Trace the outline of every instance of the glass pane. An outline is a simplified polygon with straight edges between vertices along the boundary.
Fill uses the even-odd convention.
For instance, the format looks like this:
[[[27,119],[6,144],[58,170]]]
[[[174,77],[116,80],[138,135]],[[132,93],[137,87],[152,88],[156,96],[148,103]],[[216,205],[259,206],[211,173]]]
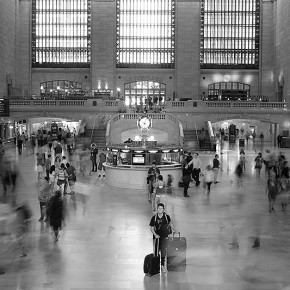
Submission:
[[[78,63],[80,67],[89,66],[90,60],[90,48],[91,0],[50,0],[32,0],[32,62],[33,66],[46,67],[50,67],[76,66]]]
[[[157,67],[174,68],[174,57],[175,45],[174,40],[175,4],[175,0],[162,0],[158,1],[148,0],[117,0],[117,67]],[[173,57],[169,58],[167,56],[169,51]]]
[[[259,42],[260,24],[259,20],[260,8],[260,0],[201,0],[201,43],[200,47],[201,51],[200,63],[202,68],[232,68],[258,69],[259,61]]]

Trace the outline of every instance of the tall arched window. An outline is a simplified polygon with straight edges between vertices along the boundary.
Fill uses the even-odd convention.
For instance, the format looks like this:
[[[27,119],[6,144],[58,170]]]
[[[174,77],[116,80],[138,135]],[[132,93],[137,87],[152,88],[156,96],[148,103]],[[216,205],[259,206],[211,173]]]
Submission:
[[[210,69],[220,68],[235,69],[259,69],[259,44],[260,22],[260,0],[201,0],[201,31],[200,54],[200,60],[201,68]]]
[[[160,0],[156,1],[148,0],[117,0],[117,49],[116,64],[118,68],[151,68],[174,68],[175,28],[175,0]]]
[[[91,0],[32,0],[32,67],[89,67],[90,63],[91,31]]]

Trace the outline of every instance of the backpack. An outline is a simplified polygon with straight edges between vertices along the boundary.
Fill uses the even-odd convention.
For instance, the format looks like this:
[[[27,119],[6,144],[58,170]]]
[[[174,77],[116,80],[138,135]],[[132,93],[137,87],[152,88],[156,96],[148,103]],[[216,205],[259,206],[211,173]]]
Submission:
[[[171,234],[172,234],[172,230],[171,225],[170,227],[168,220],[167,215],[164,211],[164,216],[167,224],[166,229],[165,227],[163,232],[165,236],[167,236]],[[158,213],[156,213],[155,218],[155,224],[156,224]]]

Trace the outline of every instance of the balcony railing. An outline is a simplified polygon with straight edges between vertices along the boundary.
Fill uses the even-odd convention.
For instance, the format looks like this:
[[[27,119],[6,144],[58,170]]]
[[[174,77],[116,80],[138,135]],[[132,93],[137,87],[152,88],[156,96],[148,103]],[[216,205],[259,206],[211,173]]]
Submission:
[[[191,100],[186,101],[167,101],[165,104],[165,109],[167,112],[182,111],[186,112],[204,110],[214,110],[218,109],[223,110],[235,110],[235,111],[247,109],[254,110],[271,110],[276,109],[283,110],[287,110],[289,104],[285,102],[264,102],[242,101],[213,101]],[[88,108],[93,109],[97,111],[102,110],[116,111],[120,108],[124,108],[126,106],[122,100],[100,100],[102,99],[95,100],[91,99],[83,100],[30,100],[18,99],[14,98],[10,100],[10,107],[12,110],[17,107],[39,107],[51,108],[62,107],[82,108],[84,109]]]

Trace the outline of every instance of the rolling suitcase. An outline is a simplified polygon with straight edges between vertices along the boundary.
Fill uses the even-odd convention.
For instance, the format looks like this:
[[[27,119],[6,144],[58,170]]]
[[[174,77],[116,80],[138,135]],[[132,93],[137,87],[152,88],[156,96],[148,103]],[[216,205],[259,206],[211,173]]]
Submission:
[[[143,269],[145,274],[149,276],[152,276],[160,273],[160,265],[159,246],[159,239],[155,239],[154,252],[154,253],[146,255],[144,261]]]
[[[167,252],[167,267],[168,271],[179,271],[181,272],[186,270],[186,249],[187,245],[185,237],[180,237],[180,233],[179,232],[179,237],[174,237],[174,233],[172,237],[168,237]]]

